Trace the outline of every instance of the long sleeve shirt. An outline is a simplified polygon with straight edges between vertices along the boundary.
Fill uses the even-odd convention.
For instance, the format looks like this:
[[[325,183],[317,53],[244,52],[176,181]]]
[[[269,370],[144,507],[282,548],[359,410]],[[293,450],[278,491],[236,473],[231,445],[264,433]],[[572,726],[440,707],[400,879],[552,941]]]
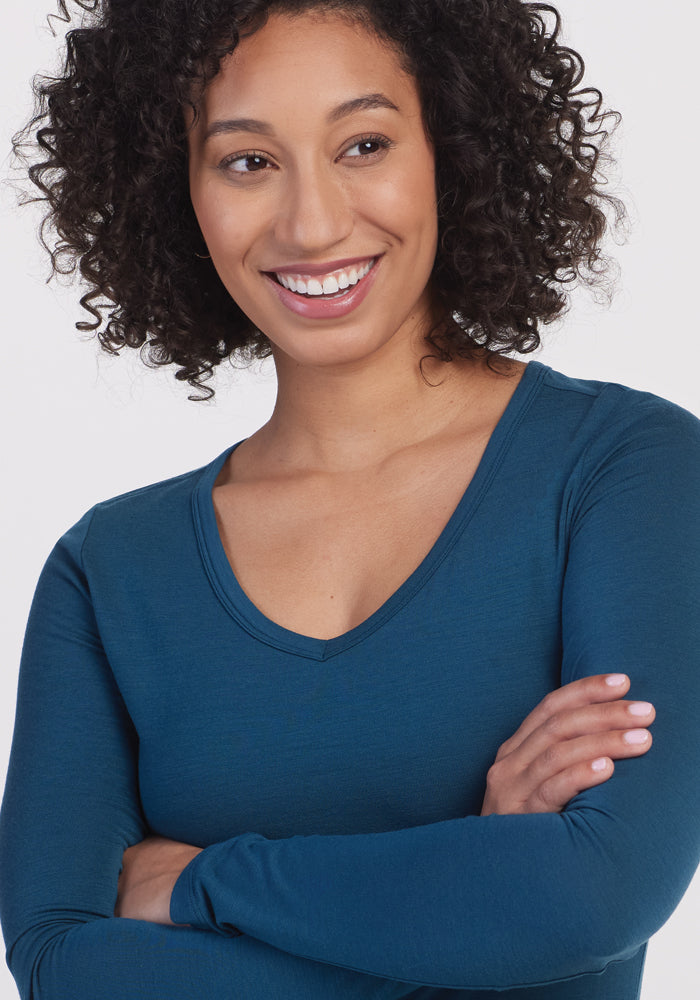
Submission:
[[[42,573],[30,615],[20,674],[16,728],[0,827],[0,909],[10,965],[24,1000],[399,1000],[490,1000],[634,1000],[639,994],[645,943],[672,913],[700,859],[700,421],[673,403],[618,385],[572,379],[531,361],[488,445],[481,463],[440,537],[419,567],[379,609],[357,628],[327,641],[291,632],[262,615],[235,579],[218,533],[211,491],[229,451],[198,471],[99,504],[59,541]],[[549,690],[581,676],[624,671],[632,678],[631,696],[655,703],[654,746],[643,758],[618,762],[612,779],[575,797],[561,814],[479,816],[487,773],[498,748]],[[170,905],[174,928],[112,917],[122,852],[151,832],[205,848],[179,877]]]

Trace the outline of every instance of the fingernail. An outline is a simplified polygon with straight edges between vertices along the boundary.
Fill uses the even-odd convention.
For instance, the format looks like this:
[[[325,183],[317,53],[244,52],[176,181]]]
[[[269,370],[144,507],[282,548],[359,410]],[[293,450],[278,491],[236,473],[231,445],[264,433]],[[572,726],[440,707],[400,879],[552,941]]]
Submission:
[[[611,674],[606,677],[606,684],[610,686],[619,686],[625,683],[628,679],[626,675],[622,674]]]
[[[601,758],[592,762],[591,766],[592,770],[598,772],[602,771],[606,769],[608,764],[607,758]]]
[[[628,730],[623,736],[623,740],[627,743],[633,745],[639,745],[648,741],[649,737],[648,731],[644,729]]]
[[[653,706],[647,702],[635,702],[628,705],[628,713],[634,716],[646,716],[651,713]]]

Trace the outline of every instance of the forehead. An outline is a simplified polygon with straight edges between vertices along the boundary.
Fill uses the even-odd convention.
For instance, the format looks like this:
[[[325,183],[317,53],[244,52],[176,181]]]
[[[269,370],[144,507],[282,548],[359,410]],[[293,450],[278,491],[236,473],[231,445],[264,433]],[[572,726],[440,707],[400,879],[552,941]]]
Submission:
[[[329,12],[312,11],[301,15],[273,14],[261,29],[242,39],[234,51],[222,61],[220,71],[205,90],[202,109],[205,120],[217,115],[222,110],[253,114],[254,110],[283,116],[290,107],[294,107],[302,114],[320,106],[332,107],[354,96],[366,93],[384,93],[407,115],[421,113],[416,82],[403,68],[400,56],[390,43],[380,38],[360,22]]]

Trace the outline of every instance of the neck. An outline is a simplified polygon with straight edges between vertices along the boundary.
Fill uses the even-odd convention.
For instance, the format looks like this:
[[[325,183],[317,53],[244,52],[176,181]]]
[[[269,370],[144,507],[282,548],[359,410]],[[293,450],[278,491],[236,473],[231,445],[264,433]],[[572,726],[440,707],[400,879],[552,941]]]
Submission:
[[[429,357],[430,346],[421,338],[407,351],[399,345],[385,345],[380,356],[340,366],[316,367],[299,365],[287,356],[275,354],[278,382],[277,401],[271,418],[255,437],[269,459],[290,466],[333,471],[350,471],[375,466],[402,448],[418,443],[448,429],[455,421],[464,419],[465,408],[475,404],[475,396],[471,389],[477,373],[483,370],[484,363],[459,361],[445,363]]]

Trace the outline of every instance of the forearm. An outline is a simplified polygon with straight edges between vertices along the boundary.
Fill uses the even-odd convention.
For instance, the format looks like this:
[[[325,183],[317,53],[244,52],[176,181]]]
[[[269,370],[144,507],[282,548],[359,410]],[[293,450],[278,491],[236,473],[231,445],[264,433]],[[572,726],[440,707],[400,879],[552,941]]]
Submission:
[[[9,950],[9,961],[23,1000],[162,1000],[193,1000],[196,996],[213,1000],[258,1000],[262,997],[289,1000],[397,1000],[412,993],[413,988],[297,958],[248,937],[227,938],[187,928],[170,928],[151,923],[116,918],[95,920],[77,926],[29,931]]]
[[[230,925],[295,954],[391,978],[454,989],[497,989],[543,983],[603,969],[611,961],[631,956],[669,914],[691,874],[694,858],[680,874],[676,859],[650,858],[634,843],[635,831],[592,808],[561,815],[474,817],[411,830],[367,836],[293,838],[278,842],[250,836],[207,849],[185,870],[172,899],[171,916],[226,933]]]
[[[266,840],[251,834],[207,849],[187,867],[175,887],[170,916],[224,933],[230,925],[290,952],[387,977],[456,988],[498,988],[543,982],[604,968],[607,962],[631,954],[668,918],[687,886],[700,859],[700,742],[697,738],[700,572],[700,425],[688,415],[657,402],[645,405],[629,428],[622,418],[624,398],[607,420],[622,423],[608,441],[592,439],[567,506],[566,568],[561,597],[562,683],[610,669],[630,674],[634,696],[652,701],[657,711],[652,749],[643,759],[620,761],[610,781],[579,796],[564,814],[472,817],[382,834]]]

